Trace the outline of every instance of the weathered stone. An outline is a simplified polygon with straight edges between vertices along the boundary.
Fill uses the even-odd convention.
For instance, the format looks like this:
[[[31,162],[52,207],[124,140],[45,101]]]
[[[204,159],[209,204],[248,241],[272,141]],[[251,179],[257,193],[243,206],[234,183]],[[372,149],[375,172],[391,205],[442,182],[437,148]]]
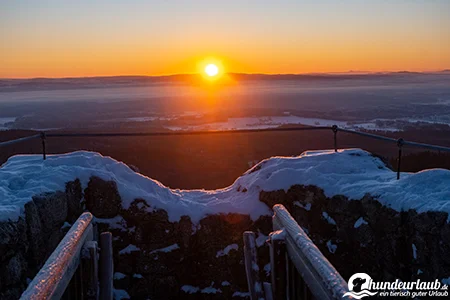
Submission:
[[[166,210],[153,208],[143,199],[135,199],[127,210],[121,207],[121,200],[114,182],[92,177],[85,192],[86,205],[97,218],[116,218],[98,225],[99,231],[113,231],[114,262],[115,272],[125,273],[126,277],[115,281],[115,287],[126,289],[132,298],[171,299],[230,299],[235,290],[245,292],[247,288],[243,259],[242,233],[248,229],[257,232],[261,246],[257,248],[261,279],[270,280],[262,269],[269,261],[268,247],[264,243],[264,238],[272,229],[271,216],[264,216],[252,221],[248,215],[230,214],[208,215],[195,225],[187,215],[174,222],[170,222]],[[415,211],[399,212],[384,206],[370,195],[353,200],[341,195],[327,198],[322,190],[314,186],[295,185],[286,191],[260,192],[260,199],[270,207],[278,203],[285,205],[296,220],[345,279],[357,272],[369,273],[375,280],[391,281],[400,278],[404,280],[431,280],[450,277],[450,226],[447,222],[447,215],[439,212],[419,213]],[[15,223],[0,224],[0,299],[11,299],[25,287],[24,278],[32,277],[64,233],[60,228],[64,221],[74,218],[80,212],[82,192],[79,180],[67,184],[65,193],[59,192],[37,196],[25,206],[25,218]],[[190,285],[203,289],[210,287],[220,289],[222,293],[212,294],[195,293],[191,295],[180,290],[183,285]],[[118,252],[132,243],[141,250],[123,254]],[[58,208],[62,211],[43,219],[48,212]],[[336,251],[329,251],[327,241],[337,246]],[[5,281],[2,272],[13,274]],[[230,286],[221,286],[222,281],[228,281]],[[334,222],[324,217],[325,211]],[[354,223],[361,217],[365,222]],[[224,249],[228,246],[229,251],[225,254]],[[23,250],[18,246],[24,243]],[[27,234],[20,235],[26,229]]]
[[[33,196],[33,202],[35,203],[39,216],[41,223],[42,229],[47,237],[49,236],[53,230],[58,229],[61,227],[67,218],[67,211],[68,213],[66,193],[59,191],[56,192],[40,194],[42,195]]]
[[[296,185],[291,187],[288,191],[261,192],[259,200],[271,206],[278,203],[284,204],[299,224],[307,230],[308,234],[322,252],[346,279],[356,272],[364,272],[369,274],[377,280],[389,281],[398,278],[405,280],[414,280],[419,277],[424,280],[434,280],[438,278],[448,278],[450,274],[450,267],[448,255],[450,248],[450,226],[447,222],[448,217],[447,213],[437,212],[430,212],[418,213],[413,210],[405,212],[399,212],[383,205],[369,194],[360,199],[351,200],[341,194],[330,198],[325,197],[322,190],[316,187]],[[327,240],[337,245],[336,253],[331,253],[327,246]],[[330,224],[329,220],[323,217],[324,212],[335,221],[336,225]],[[356,223],[359,218],[363,218],[364,222]]]
[[[25,252],[28,250],[28,242],[26,232],[26,223],[24,218],[20,218],[16,221],[12,221],[0,222],[0,263],[11,258],[12,256],[16,254],[19,249]]]
[[[414,211],[415,215],[411,218],[410,222],[413,226],[414,230],[415,230],[421,233],[427,234],[438,235],[446,222],[448,218],[448,213],[442,212],[425,212],[418,214]]]
[[[63,237],[65,232],[61,227],[67,220],[68,216],[68,199],[81,199],[81,195],[77,192],[76,186],[80,184],[76,182],[69,183],[66,192],[59,191],[40,194],[32,197],[29,202],[24,205],[25,216],[20,218],[14,222],[0,222],[0,299],[17,299],[26,286],[25,281],[26,278],[33,278],[43,264]]]
[[[73,222],[80,216],[83,210],[81,205],[81,201],[83,196],[81,184],[79,179],[75,179],[77,180],[66,183],[65,191],[66,195],[68,211],[68,215],[67,220],[72,223]]]
[[[3,291],[0,291],[0,299],[5,300],[15,300],[19,299],[24,289],[24,287],[22,284],[21,286],[7,287],[9,288]]]
[[[189,243],[193,232],[193,224],[191,221],[190,217],[186,216],[182,216],[179,222],[174,226],[174,230],[180,234],[180,243],[182,248],[187,248],[189,247]]]
[[[44,243],[46,242],[43,238],[43,233],[42,226],[38,211],[36,204],[32,201],[25,204],[25,217],[27,225],[27,234],[29,243],[30,251],[29,255],[30,257],[30,262],[33,267],[36,267],[42,264],[43,258],[46,256]]]
[[[99,218],[111,218],[116,216],[119,214],[121,207],[121,198],[118,192],[116,183],[113,181],[105,181],[98,177],[92,176],[89,182],[88,186],[85,190],[84,194],[86,203],[86,208],[95,216]]]
[[[19,252],[18,254],[12,257],[9,261],[4,264],[0,265],[0,274],[5,275],[0,278],[0,289],[7,286],[16,284],[22,280],[25,274],[27,267],[27,263],[22,253]]]

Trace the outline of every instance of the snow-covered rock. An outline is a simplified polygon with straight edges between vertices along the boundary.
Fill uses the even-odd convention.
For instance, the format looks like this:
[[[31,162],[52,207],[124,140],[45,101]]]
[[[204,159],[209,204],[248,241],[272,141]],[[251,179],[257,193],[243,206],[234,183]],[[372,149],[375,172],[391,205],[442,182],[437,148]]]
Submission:
[[[437,169],[414,173],[402,173],[401,180],[396,180],[396,174],[385,166],[381,160],[362,150],[348,149],[335,153],[331,151],[308,151],[297,157],[275,157],[262,161],[236,180],[231,186],[213,191],[169,189],[159,182],[138,174],[122,163],[96,153],[81,151],[60,155],[48,155],[46,162],[38,155],[21,155],[10,158],[0,169],[0,227],[8,229],[0,232],[0,261],[14,276],[7,284],[17,292],[22,288],[27,277],[27,264],[38,265],[39,259],[28,261],[29,256],[44,257],[50,247],[40,254],[41,241],[47,241],[48,232],[61,232],[64,222],[72,223],[81,209],[80,202],[83,198],[86,206],[94,215],[100,231],[112,231],[114,236],[115,270],[126,277],[116,278],[115,285],[118,297],[142,297],[150,295],[152,299],[163,299],[170,293],[171,297],[205,292],[224,297],[248,297],[242,261],[242,231],[252,230],[258,233],[258,252],[263,259],[258,267],[263,278],[268,277],[267,247],[264,242],[271,229],[270,219],[272,206],[277,203],[284,204],[321,250],[345,277],[363,269],[367,274],[393,277],[411,273],[415,276],[436,276],[443,279],[450,276],[450,263],[443,253],[450,250],[450,229],[448,219],[450,208],[450,171]],[[51,240],[57,242],[61,233],[51,235]],[[29,237],[26,232],[31,232],[35,239]]]
[[[308,151],[297,157],[275,157],[262,161],[239,178],[229,187],[213,191],[196,190],[190,191],[169,189],[159,182],[134,172],[125,164],[93,152],[80,151],[58,155],[48,155],[46,161],[39,155],[18,155],[10,158],[0,169],[0,220],[15,220],[24,213],[24,205],[35,195],[64,189],[66,182],[79,178],[83,187],[88,187],[89,180],[94,176],[117,185],[122,208],[128,209],[132,201],[137,198],[143,199],[152,207],[166,210],[171,221],[178,221],[182,215],[188,215],[195,224],[208,214],[225,213],[236,213],[249,214],[254,221],[260,216],[270,214],[269,209],[258,200],[259,191],[287,190],[294,184],[314,185],[323,189],[326,196],[344,195],[351,199],[360,199],[366,194],[376,195],[379,202],[398,211],[415,209],[419,212],[428,211],[441,211],[450,212],[450,171],[441,169],[428,170],[417,173],[402,173],[401,180],[396,180],[396,173],[386,167],[380,159],[361,149],[347,149],[338,151]],[[112,211],[103,212],[112,218],[116,213],[118,201],[110,199]],[[97,199],[96,205],[101,205],[101,199]]]

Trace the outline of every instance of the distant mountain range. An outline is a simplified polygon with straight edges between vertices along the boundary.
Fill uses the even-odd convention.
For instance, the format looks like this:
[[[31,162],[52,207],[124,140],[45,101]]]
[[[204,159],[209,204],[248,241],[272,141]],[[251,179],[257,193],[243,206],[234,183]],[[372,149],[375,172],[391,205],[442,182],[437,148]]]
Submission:
[[[197,74],[175,74],[177,75],[155,76],[114,76],[82,77],[50,78],[12,79],[0,79],[0,92],[42,90],[58,90],[88,88],[94,88],[112,86],[116,87],[127,86],[138,86],[156,84],[172,83],[193,84],[198,84],[203,83],[202,77]],[[344,73],[319,73],[297,74],[259,74],[229,73],[224,76],[223,81],[250,81],[273,80],[338,80],[342,79],[346,80],[353,79],[382,79],[388,77],[395,77],[400,78],[406,76],[425,76],[450,74],[450,69],[434,72],[412,72],[408,71],[390,72],[378,72],[374,73],[359,71],[351,71]]]

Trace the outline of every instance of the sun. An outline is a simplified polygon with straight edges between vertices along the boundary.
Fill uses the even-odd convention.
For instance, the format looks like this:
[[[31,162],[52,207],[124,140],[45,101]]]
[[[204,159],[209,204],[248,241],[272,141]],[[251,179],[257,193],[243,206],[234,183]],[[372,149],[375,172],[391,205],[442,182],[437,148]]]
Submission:
[[[219,69],[217,65],[212,63],[205,65],[204,71],[208,77],[214,77],[218,75],[219,71]]]
[[[222,60],[215,57],[210,56],[198,61],[197,66],[197,71],[200,76],[208,83],[214,83],[215,86],[219,82],[223,82],[223,80],[227,78],[226,72],[225,71],[226,69],[224,65]]]

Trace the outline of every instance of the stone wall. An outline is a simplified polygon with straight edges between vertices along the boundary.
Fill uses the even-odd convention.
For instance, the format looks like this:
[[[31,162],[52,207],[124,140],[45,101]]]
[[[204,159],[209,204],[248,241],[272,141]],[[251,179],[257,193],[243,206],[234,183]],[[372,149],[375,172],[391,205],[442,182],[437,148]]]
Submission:
[[[26,287],[28,279],[32,279],[69,228],[65,222],[72,224],[81,212],[81,205],[93,213],[99,232],[111,231],[113,235],[115,277],[114,288],[126,290],[132,298],[171,299],[230,299],[234,294],[246,296],[247,286],[243,261],[242,233],[248,229],[258,233],[257,243],[261,276],[267,282],[268,247],[264,243],[271,229],[271,217],[267,216],[254,220],[243,214],[209,215],[196,224],[187,215],[176,222],[170,222],[166,211],[150,207],[143,199],[135,199],[127,210],[121,207],[122,201],[114,182],[92,177],[83,192],[79,180],[67,183],[65,190],[35,196],[25,207],[24,217],[15,222],[0,222],[0,299],[16,299]],[[398,212],[382,205],[370,195],[358,200],[350,200],[343,196],[326,197],[321,189],[314,186],[304,186],[296,185],[285,191],[260,192],[260,200],[271,207],[278,203],[284,204],[315,243],[346,280],[355,272],[365,272],[377,281],[406,280],[432,280],[450,277],[450,227],[446,213],[433,212],[419,213],[414,211]]]
[[[355,273],[362,272],[369,274],[375,281],[393,281],[398,278],[404,281],[417,279],[433,281],[450,277],[450,225],[447,221],[449,214],[440,212],[430,212],[418,213],[413,210],[399,212],[382,205],[370,195],[366,195],[363,199],[351,200],[343,196],[326,197],[321,189],[314,186],[305,186],[295,185],[286,191],[261,192],[260,200],[271,206],[277,203],[283,204],[307,233],[314,242],[346,280]]]
[[[135,199],[127,210],[121,208],[116,186],[114,182],[105,182],[98,178],[92,177],[85,192],[86,205],[94,215],[104,217],[96,219],[99,231],[109,231],[113,233],[114,268],[116,273],[115,288],[126,290],[132,298],[143,299],[231,299],[234,293],[247,293],[247,286],[242,251],[243,247],[242,234],[247,230],[259,232],[258,237],[261,271],[262,276],[266,276],[262,268],[268,263],[268,249],[265,243],[266,237],[271,230],[271,216],[263,217],[253,222],[248,215],[237,214],[213,215],[204,218],[197,224],[193,224],[188,216],[184,216],[177,222],[169,222],[166,210],[152,208],[143,199]],[[104,205],[109,206],[107,216]],[[102,195],[101,201],[97,200]]]
[[[15,221],[0,222],[0,299],[18,299],[23,291],[26,287],[29,280],[33,278],[68,230],[71,226],[64,226],[65,222],[73,222],[81,212],[80,202],[82,198],[82,190],[79,180],[67,182],[65,191],[59,191],[50,193],[46,193],[34,196],[31,201],[26,204],[24,216]]]

